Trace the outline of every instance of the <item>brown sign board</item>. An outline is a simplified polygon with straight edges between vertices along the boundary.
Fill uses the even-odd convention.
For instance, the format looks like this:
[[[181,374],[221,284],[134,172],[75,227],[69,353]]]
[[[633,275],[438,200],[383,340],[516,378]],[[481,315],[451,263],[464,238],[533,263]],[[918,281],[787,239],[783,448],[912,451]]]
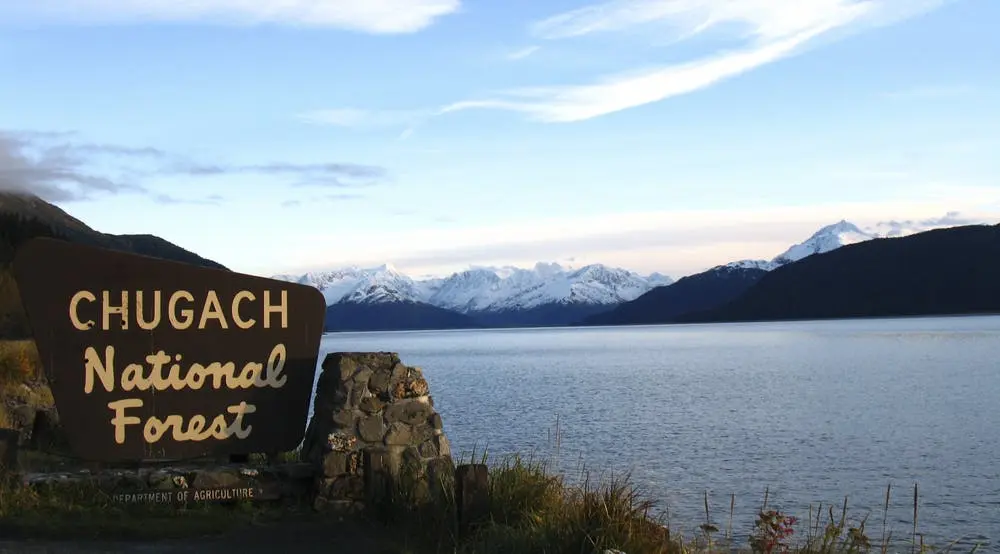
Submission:
[[[314,287],[37,237],[21,247],[14,261],[14,272],[42,363],[45,367],[67,439],[75,456],[98,461],[163,460],[293,450],[303,438],[324,324],[325,301]]]

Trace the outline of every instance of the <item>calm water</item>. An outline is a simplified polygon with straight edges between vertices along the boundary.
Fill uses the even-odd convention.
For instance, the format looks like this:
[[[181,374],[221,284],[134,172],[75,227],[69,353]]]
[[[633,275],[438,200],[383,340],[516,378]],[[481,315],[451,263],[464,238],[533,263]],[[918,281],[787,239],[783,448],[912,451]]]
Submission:
[[[703,494],[708,489],[715,523],[725,530],[731,493],[736,493],[736,529],[750,524],[768,486],[772,504],[806,520],[810,503],[842,503],[845,495],[856,516],[871,510],[870,537],[879,538],[886,484],[894,486],[888,521],[896,536],[910,536],[914,482],[920,486],[919,530],[936,543],[962,538],[991,542],[983,551],[1000,550],[1000,317],[980,317],[648,327],[330,334],[323,338],[323,351],[396,351],[405,363],[422,367],[456,455],[487,446],[491,453],[532,452],[552,458],[557,417],[560,429],[559,466],[570,473],[582,463],[595,473],[631,471],[634,481],[667,509],[672,527],[689,531],[704,521]]]

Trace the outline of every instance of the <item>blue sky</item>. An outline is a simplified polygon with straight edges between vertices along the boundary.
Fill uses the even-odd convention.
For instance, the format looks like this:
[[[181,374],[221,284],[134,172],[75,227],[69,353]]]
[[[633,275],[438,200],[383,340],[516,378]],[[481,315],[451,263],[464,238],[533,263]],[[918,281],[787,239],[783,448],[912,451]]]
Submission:
[[[0,5],[0,187],[34,190],[102,232],[156,234],[238,270],[263,275],[388,262],[413,275],[446,273],[473,265],[597,262],[678,276],[740,258],[770,258],[823,225],[846,218],[864,227],[895,220],[933,227],[938,219],[994,223],[1000,220],[1000,38],[994,37],[1000,6],[995,0],[622,0],[593,4],[584,1],[336,0],[37,0]]]

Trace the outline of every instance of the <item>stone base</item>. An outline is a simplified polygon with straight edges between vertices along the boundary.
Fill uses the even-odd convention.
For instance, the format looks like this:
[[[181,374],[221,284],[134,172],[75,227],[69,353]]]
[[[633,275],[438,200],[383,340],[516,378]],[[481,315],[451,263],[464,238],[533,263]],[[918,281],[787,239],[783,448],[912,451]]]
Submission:
[[[324,360],[314,403],[315,411],[307,432],[303,450],[305,457],[319,468],[316,485],[317,505],[328,506],[334,503],[348,511],[347,504],[378,501],[378,497],[403,496],[417,505],[432,500],[435,492],[453,481],[454,470],[449,443],[444,435],[442,418],[436,413],[427,382],[419,368],[403,365],[396,353],[378,352],[374,353],[332,353]]]

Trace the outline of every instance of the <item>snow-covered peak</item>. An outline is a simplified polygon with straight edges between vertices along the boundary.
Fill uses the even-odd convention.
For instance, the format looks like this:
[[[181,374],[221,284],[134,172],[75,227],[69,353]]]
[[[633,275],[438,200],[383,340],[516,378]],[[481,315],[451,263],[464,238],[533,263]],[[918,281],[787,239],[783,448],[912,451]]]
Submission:
[[[489,283],[475,292],[457,285],[469,282],[469,272],[454,275],[448,281],[455,279],[456,283],[446,282],[430,301],[436,305],[464,312],[475,311],[503,311],[528,309],[551,304],[570,304],[611,305],[634,299],[654,287],[672,282],[668,277],[660,275],[653,281],[628,270],[608,267],[601,264],[591,264],[578,269],[572,269],[556,264],[545,264],[539,263],[531,270],[517,269],[478,276]]]
[[[275,278],[314,286],[323,292],[329,306],[343,301],[352,303],[419,301],[465,313],[480,311],[497,311],[527,309],[548,304],[582,304],[611,305],[633,299],[655,287],[671,284],[674,280],[660,273],[644,277],[628,270],[593,264],[577,269],[568,268],[557,263],[537,263],[530,269],[511,267],[474,267],[447,277],[415,280],[401,273],[390,265],[367,269],[352,267],[326,272],[314,272],[299,276],[279,276]]]
[[[439,284],[428,291],[427,302],[440,307],[445,307],[462,312],[475,311],[481,309],[493,301],[495,296],[503,295],[503,279],[496,269],[485,268],[475,268],[456,273],[447,278],[441,280]]]
[[[739,269],[761,269],[767,271],[769,271],[780,265],[773,261],[754,259],[747,259],[731,262],[720,267]]]
[[[863,231],[853,224],[845,220],[824,227],[814,233],[810,238],[803,242],[792,246],[782,254],[772,260],[777,266],[797,261],[814,254],[819,254],[831,251],[846,245],[863,242],[877,237],[873,234]]]
[[[546,278],[565,273],[569,269],[555,262],[548,263],[544,262],[537,262],[534,267],[534,272],[542,278]]]
[[[382,302],[414,301],[419,299],[419,290],[413,280],[401,273],[388,263],[379,267],[364,269],[353,266],[325,272],[310,272],[298,277],[285,275],[274,276],[274,278],[315,287],[322,292],[328,305],[343,302],[363,303]]]
[[[658,272],[654,272],[647,277],[647,281],[654,287],[659,286],[664,286],[672,284],[676,280],[666,275],[662,274]]]

